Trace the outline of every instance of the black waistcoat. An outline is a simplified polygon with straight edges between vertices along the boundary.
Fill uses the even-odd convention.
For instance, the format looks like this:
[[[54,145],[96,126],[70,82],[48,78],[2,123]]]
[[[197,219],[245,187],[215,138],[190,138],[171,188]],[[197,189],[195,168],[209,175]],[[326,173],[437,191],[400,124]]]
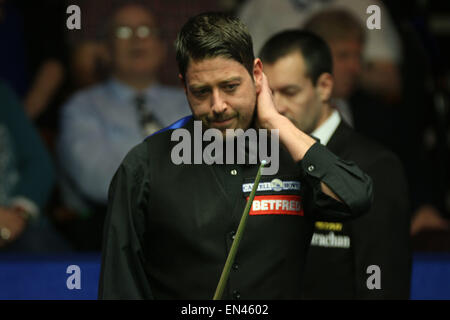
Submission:
[[[242,184],[249,182],[253,182],[258,169],[257,165],[198,165],[190,164],[174,165],[171,160],[171,149],[179,142],[170,142],[171,131],[165,131],[146,140],[149,153],[149,170],[150,192],[147,200],[146,215],[147,232],[144,237],[144,253],[147,261],[146,268],[152,292],[156,299],[212,299],[246,203],[248,192],[244,194]],[[269,182],[276,178],[286,181],[300,181],[300,191],[259,191],[256,195],[272,195],[276,196],[294,193],[301,196],[301,204],[305,215],[269,214],[249,216],[223,299],[297,299],[301,297],[301,281],[305,257],[312,235],[313,223],[310,217],[311,205],[311,191],[302,177],[302,170],[299,163],[294,163],[288,152],[280,148],[280,167],[277,175],[271,176],[263,176],[261,182]],[[193,121],[184,126],[193,135]]]

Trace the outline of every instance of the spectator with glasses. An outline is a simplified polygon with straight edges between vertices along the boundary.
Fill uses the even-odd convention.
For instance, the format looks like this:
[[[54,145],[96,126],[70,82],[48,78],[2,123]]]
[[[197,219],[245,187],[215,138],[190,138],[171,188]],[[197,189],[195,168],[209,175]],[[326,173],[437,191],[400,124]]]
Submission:
[[[112,177],[126,153],[147,136],[190,113],[183,90],[158,84],[157,73],[165,57],[166,49],[159,35],[159,29],[155,17],[142,5],[127,3],[116,9],[107,27],[107,50],[111,67],[111,75],[106,81],[78,92],[63,107],[60,122],[60,134],[58,144],[59,161],[61,169],[61,188],[63,201],[66,206],[80,213],[87,213],[90,217],[99,215],[99,219],[95,219],[92,233],[96,238],[88,243],[97,243],[93,249],[98,249],[100,245],[102,218],[107,199],[107,191]]]

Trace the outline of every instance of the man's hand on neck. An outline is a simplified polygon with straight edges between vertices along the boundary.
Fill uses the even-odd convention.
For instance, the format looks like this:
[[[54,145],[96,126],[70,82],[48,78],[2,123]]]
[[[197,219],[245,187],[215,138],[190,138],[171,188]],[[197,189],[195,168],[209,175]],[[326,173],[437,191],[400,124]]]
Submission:
[[[274,129],[279,129],[279,137],[281,142],[287,149],[294,161],[298,162],[298,161],[302,160],[307,152],[317,141],[307,134],[299,129],[286,117],[282,115],[276,110],[266,76],[263,74],[261,89],[257,94],[257,122],[258,126],[269,130]],[[325,183],[321,182],[321,191],[336,200],[342,202],[339,198]]]

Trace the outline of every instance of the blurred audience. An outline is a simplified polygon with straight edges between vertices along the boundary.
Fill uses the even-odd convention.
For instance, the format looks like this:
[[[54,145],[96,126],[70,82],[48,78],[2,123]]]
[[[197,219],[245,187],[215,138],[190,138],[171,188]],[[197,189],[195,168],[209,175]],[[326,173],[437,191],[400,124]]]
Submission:
[[[96,84],[105,80],[107,70],[108,56],[107,49],[104,44],[98,41],[91,40],[87,40],[81,42],[74,47],[71,55],[69,68],[71,76],[71,85],[73,90],[77,91]]]
[[[143,0],[72,0],[69,4],[76,4],[80,7],[82,15],[82,28],[78,30],[72,30],[67,33],[68,45],[70,49],[71,78],[77,88],[82,88],[93,83],[104,80],[108,65],[108,58],[105,54],[105,48],[102,43],[105,36],[108,32],[103,19],[98,17],[110,17],[118,6],[127,3],[132,3],[144,6],[152,12],[155,17],[161,17],[161,23],[159,27],[159,37],[166,45],[166,57],[159,68],[157,76],[162,84],[179,86],[179,82],[176,76],[178,71],[175,62],[175,52],[173,44],[177,34],[183,23],[190,17],[201,12],[217,10],[228,7],[232,4],[222,4],[223,0],[218,1],[202,0],[177,0],[165,1]]]
[[[85,242],[93,249],[99,249],[101,242],[102,220],[107,201],[108,186],[121,160],[131,148],[147,136],[189,114],[189,108],[182,89],[159,84],[157,74],[166,54],[166,48],[160,38],[160,29],[155,16],[144,6],[132,3],[119,6],[108,23],[107,53],[112,68],[110,77],[106,81],[78,92],[63,106],[58,147],[59,162],[63,179],[61,187],[64,204],[69,208],[88,218],[84,221],[91,221],[92,233],[76,230],[81,238],[92,240]]]
[[[361,81],[362,85],[370,92],[388,101],[397,101],[401,93],[401,83],[399,69],[402,59],[402,49],[398,34],[391,20],[390,15],[381,1],[375,0],[281,0],[277,1],[267,0],[247,0],[243,5],[240,11],[240,17],[248,26],[254,41],[255,51],[259,52],[263,42],[277,32],[285,29],[301,27],[313,15],[323,10],[330,9],[342,9],[354,15],[362,25],[366,26],[366,22],[370,15],[367,12],[367,8],[372,5],[377,5],[380,9],[381,29],[372,30],[367,35],[367,44],[364,48]]]
[[[5,0],[0,2],[0,36],[5,46],[5,50],[0,50],[0,76],[12,87],[19,98],[27,114],[39,132],[50,152],[53,153],[55,139],[57,131],[58,110],[68,91],[68,81],[66,63],[66,48],[64,38],[64,30],[61,26],[65,26],[66,12],[65,1],[44,0],[37,2],[22,0]]]
[[[29,76],[26,68],[27,64],[26,44],[24,34],[24,26],[23,17],[20,12],[10,1],[0,0],[0,38],[2,42],[2,50],[0,50],[0,77],[9,84],[9,85],[18,97],[22,97],[25,95],[28,88]]]
[[[363,67],[362,57],[365,46],[367,32],[356,16],[346,10],[338,9],[331,9],[321,11],[306,21],[303,29],[311,31],[325,40],[331,49],[333,60],[333,74],[336,80],[332,95],[335,104],[346,122],[358,131],[363,132],[367,136],[374,137],[383,144],[387,144],[392,137],[392,132],[395,126],[396,117],[398,113],[396,109],[387,106],[361,86],[361,79]]]
[[[395,22],[399,31],[405,51],[402,73],[404,92],[400,106],[403,121],[411,123],[408,134],[403,138],[415,144],[414,152],[411,156],[418,157],[420,166],[413,167],[414,163],[407,163],[410,172],[418,172],[422,180],[414,183],[412,191],[415,196],[411,203],[416,207],[411,230],[415,249],[424,251],[431,250],[450,250],[450,165],[450,108],[449,64],[447,56],[444,52],[447,48],[445,39],[439,47],[438,42],[446,38],[445,34],[432,34],[432,24],[434,12],[446,12],[441,3],[416,1],[405,7],[399,3],[393,2],[386,2],[392,10],[396,17]]]
[[[304,28],[317,34],[327,41],[333,54],[333,70],[336,81],[336,88],[333,93],[336,105],[347,122],[354,127],[356,131],[374,139],[386,146],[396,153],[405,165],[410,188],[410,195],[413,220],[410,231],[414,233],[426,226],[425,217],[434,217],[427,226],[435,225],[439,222],[444,228],[445,224],[432,198],[433,178],[425,173],[421,168],[430,164],[427,160],[424,153],[424,146],[420,138],[421,127],[417,123],[418,119],[413,116],[424,107],[425,101],[418,98],[416,93],[408,93],[416,98],[415,102],[402,97],[401,101],[408,101],[408,105],[405,109],[402,105],[387,105],[363,89],[359,84],[362,67],[361,57],[365,42],[365,34],[370,33],[365,31],[364,26],[360,24],[356,17],[345,11],[336,9],[323,11],[311,17],[305,24]]]
[[[65,240],[55,231],[46,214],[47,205],[52,189],[54,181],[54,173],[51,159],[32,124],[23,111],[23,107],[14,93],[5,83],[0,82],[0,213],[0,251],[36,253],[65,251],[72,250]]]

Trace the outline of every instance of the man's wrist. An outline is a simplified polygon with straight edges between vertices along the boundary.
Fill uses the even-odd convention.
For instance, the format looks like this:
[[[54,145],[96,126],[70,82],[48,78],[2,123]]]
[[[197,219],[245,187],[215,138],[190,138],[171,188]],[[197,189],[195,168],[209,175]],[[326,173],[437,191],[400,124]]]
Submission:
[[[304,156],[309,149],[316,141],[310,136],[298,128],[286,117],[282,116],[278,123],[280,130],[279,134],[280,138],[280,142],[287,148],[293,159],[295,162],[302,160]]]
[[[263,125],[264,128],[268,130],[275,129],[280,129],[284,127],[287,123],[291,123],[289,122],[291,121],[284,116],[278,113],[274,116],[269,118]]]

